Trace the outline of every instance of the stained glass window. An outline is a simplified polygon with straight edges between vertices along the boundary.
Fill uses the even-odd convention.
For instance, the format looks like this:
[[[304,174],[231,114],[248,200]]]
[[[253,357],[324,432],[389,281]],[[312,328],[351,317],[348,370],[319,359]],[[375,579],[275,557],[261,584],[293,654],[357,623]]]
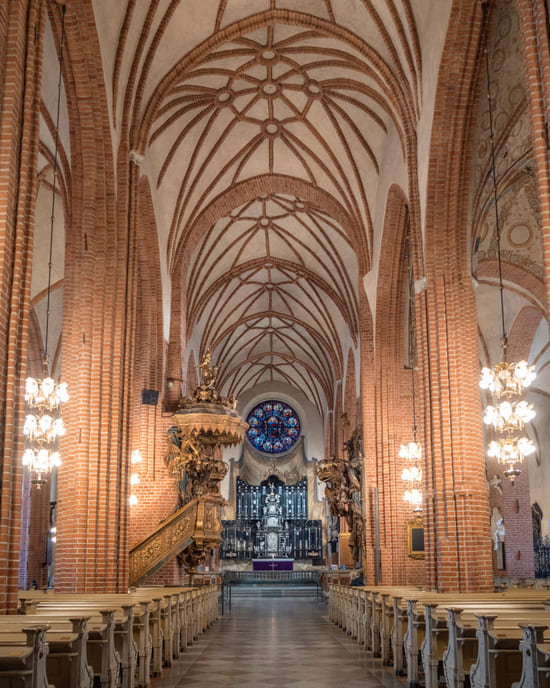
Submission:
[[[260,403],[251,410],[247,418],[249,426],[247,436],[252,445],[260,451],[271,454],[276,454],[284,452],[291,448],[299,438],[300,432],[300,420],[294,409],[284,402],[272,400]]]

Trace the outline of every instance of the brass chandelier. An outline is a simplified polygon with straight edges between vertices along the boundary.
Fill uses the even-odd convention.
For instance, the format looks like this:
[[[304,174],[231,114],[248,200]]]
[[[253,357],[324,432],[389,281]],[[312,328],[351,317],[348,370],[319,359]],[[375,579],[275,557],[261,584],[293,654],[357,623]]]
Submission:
[[[494,427],[495,439],[490,442],[487,451],[487,457],[496,458],[499,463],[509,466],[504,472],[513,485],[521,471],[516,465],[536,450],[534,443],[524,433],[525,425],[535,417],[536,413],[532,405],[525,400],[525,389],[536,379],[535,366],[529,366],[525,360],[514,363],[507,362],[508,337],[505,323],[504,296],[501,255],[501,234],[498,210],[498,200],[496,170],[494,133],[487,31],[486,35],[485,54],[490,134],[491,167],[493,187],[499,280],[500,306],[502,333],[501,340],[502,360],[492,368],[484,367],[481,372],[480,387],[492,394],[493,404],[486,406],[483,416],[484,424]],[[487,5],[482,2],[485,24],[487,19]]]
[[[408,463],[402,471],[401,477],[405,484],[404,500],[409,503],[416,513],[422,512],[423,495],[422,488],[422,448],[417,439],[415,380],[414,368],[416,360],[416,324],[414,306],[414,286],[412,260],[409,232],[410,234],[408,207],[406,207],[406,243],[408,260],[407,283],[408,307],[408,345],[409,363],[411,367],[413,426],[413,441],[401,445],[398,456]]]
[[[65,36],[64,22],[66,7],[62,5],[62,25],[59,64],[59,72],[54,156],[51,210],[46,317],[44,343],[44,350],[42,354],[42,378],[27,377],[25,389],[26,414],[23,430],[26,445],[22,460],[23,465],[27,466],[33,477],[32,482],[39,489],[45,481],[44,476],[61,464],[60,454],[57,448],[59,438],[66,433],[63,421],[59,414],[60,404],[69,400],[66,383],[57,383],[49,374],[49,360],[48,345],[51,287],[56,188],[61,89],[62,83],[63,51]]]

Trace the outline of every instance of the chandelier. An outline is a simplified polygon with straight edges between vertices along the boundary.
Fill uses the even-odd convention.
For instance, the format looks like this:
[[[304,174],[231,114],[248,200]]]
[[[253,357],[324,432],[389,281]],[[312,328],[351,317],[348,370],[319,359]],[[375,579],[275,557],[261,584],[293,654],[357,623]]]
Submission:
[[[481,371],[480,387],[493,395],[493,403],[485,408],[483,418],[485,424],[494,428],[495,439],[490,441],[486,455],[509,467],[504,472],[513,485],[521,470],[515,466],[536,450],[534,442],[523,434],[525,426],[537,415],[532,405],[524,399],[526,389],[536,378],[535,366],[529,366],[525,360],[514,363],[507,362],[508,337],[506,327],[504,305],[504,292],[501,256],[501,232],[499,219],[492,103],[487,33],[485,49],[487,88],[487,96],[489,115],[491,163],[495,217],[502,335],[501,340],[502,360],[492,368],[484,367]],[[485,22],[487,5],[482,3]]]
[[[44,476],[62,463],[57,446],[59,437],[65,435],[65,427],[59,413],[61,404],[69,399],[66,383],[57,383],[49,374],[49,363],[48,344],[53,248],[54,216],[56,193],[56,182],[58,155],[58,139],[63,58],[63,51],[65,36],[64,22],[66,7],[62,5],[62,26],[60,52],[55,143],[51,209],[47,296],[44,348],[42,356],[42,378],[27,377],[25,389],[25,399],[26,413],[23,430],[25,438],[25,448],[22,460],[23,465],[27,466],[33,477],[32,482],[39,490],[45,482]]]
[[[407,234],[406,241],[408,260],[408,277],[407,281],[408,297],[408,323],[409,337],[408,341],[409,361],[411,368],[413,424],[413,441],[401,445],[398,456],[407,463],[401,474],[401,478],[405,484],[404,500],[411,505],[416,513],[421,512],[423,500],[422,483],[422,470],[421,466],[422,456],[422,448],[417,439],[415,384],[414,370],[416,355],[416,326],[414,304],[414,287],[412,261],[409,236],[409,222],[408,207],[406,207],[406,228]]]

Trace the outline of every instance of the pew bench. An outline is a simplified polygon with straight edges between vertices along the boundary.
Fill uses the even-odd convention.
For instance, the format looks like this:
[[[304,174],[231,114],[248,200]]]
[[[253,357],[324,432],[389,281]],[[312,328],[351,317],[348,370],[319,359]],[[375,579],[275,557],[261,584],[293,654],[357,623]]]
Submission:
[[[495,611],[502,616],[512,615],[516,627],[519,619],[534,621],[534,614],[545,614],[545,605],[548,601],[548,591],[532,590],[510,590],[503,593],[432,593],[412,588],[386,587],[382,586],[355,588],[338,585],[330,585],[329,612],[331,620],[354,637],[368,650],[381,657],[384,663],[392,663],[397,674],[407,673],[408,686],[419,685],[419,672],[424,671],[426,688],[436,688],[439,666],[442,661],[448,685],[457,688],[464,686],[464,663],[469,667],[470,660],[477,661],[477,620],[475,613]],[[449,629],[449,607],[454,606],[461,608],[462,617]],[[519,654],[517,634],[522,632],[517,627],[513,661],[517,661]],[[510,623],[503,618],[497,625]]]
[[[424,604],[424,615],[425,631],[421,649],[421,654],[426,688],[435,688],[438,684],[438,672],[440,661],[442,664],[447,688],[460,688],[464,687],[465,673],[464,668],[476,663],[482,651],[479,646],[479,618],[490,613],[494,617],[495,649],[498,644],[498,638],[502,633],[510,635],[508,629],[512,628],[514,639],[510,648],[512,661],[521,668],[518,645],[521,634],[517,624],[522,619],[528,619],[533,622],[550,620],[549,612],[542,607],[529,604],[523,605],[517,602],[506,604],[491,602],[469,604],[463,599],[461,608],[453,607],[444,608],[431,604]],[[486,644],[492,642],[485,639]]]
[[[38,603],[30,608],[26,616],[30,618],[41,618],[49,623],[81,615],[87,615],[94,630],[88,637],[87,646],[88,660],[92,667],[95,674],[100,677],[101,688],[118,688],[120,684],[120,678],[122,674],[123,688],[134,688],[133,674],[135,670],[135,658],[129,646],[133,646],[133,642],[128,642],[128,632],[131,640],[131,630],[128,626],[130,619],[118,615],[116,608],[104,608],[108,605],[99,605],[74,602],[70,603]],[[124,651],[123,655],[119,654],[119,650]]]
[[[178,586],[137,588],[126,594],[108,594],[88,593],[84,594],[56,593],[52,591],[25,591],[20,594],[20,608],[23,613],[50,620],[78,614],[88,614],[91,624],[100,620],[101,614],[108,610],[112,617],[112,623],[108,630],[113,639],[108,653],[104,651],[101,669],[92,660],[92,655],[88,646],[88,658],[101,681],[102,688],[115,688],[115,674],[122,673],[122,688],[148,688],[152,676],[160,676],[163,666],[168,666],[218,618],[218,607],[219,585],[206,585],[199,587]],[[110,658],[107,663],[104,658],[108,654]]]
[[[89,631],[87,623],[87,616],[52,622],[48,619],[41,618],[28,618],[9,616],[0,617],[0,646],[9,646],[13,644],[25,645],[26,641],[25,627],[31,623],[46,628],[46,641],[48,645],[48,652],[46,662],[46,669],[48,680],[58,688],[92,688],[94,675],[92,667],[88,665],[87,654],[87,644]]]
[[[523,667],[521,680],[518,684],[518,688],[550,688],[550,642],[546,641],[541,636],[541,630],[547,630],[530,624],[520,624],[522,631],[522,639],[520,643],[523,659]]]
[[[532,671],[538,659],[538,654],[532,655],[531,651],[532,643],[543,646],[550,641],[550,634],[547,630],[550,625],[550,613],[524,613],[518,612],[514,617],[491,614],[477,614],[478,626],[476,633],[478,644],[478,655],[475,663],[470,670],[470,681],[473,688],[484,686],[488,688],[499,688],[512,685],[518,681],[525,686],[529,685],[528,677],[539,673]],[[526,637],[531,636],[526,644]]]
[[[151,676],[160,675],[163,666],[170,666],[175,658],[218,618],[218,606],[219,584],[197,588],[183,587],[151,587],[134,589],[128,594],[61,594],[53,592],[27,591],[19,596],[22,611],[49,614],[65,613],[76,606],[81,610],[85,609],[92,614],[97,613],[100,607],[108,605],[115,607],[115,637],[123,666],[123,688],[133,688],[132,673],[131,647],[124,645],[123,638],[128,638],[128,617],[133,608],[133,619],[132,630],[138,657],[136,683],[143,688],[148,687]]]
[[[48,645],[46,641],[46,626],[26,626],[22,629],[25,639],[23,643],[14,637],[9,644],[0,645],[0,684],[4,688],[49,688],[48,678],[47,680],[46,661],[48,650]]]
[[[475,625],[476,621],[475,613],[493,612],[502,616],[510,615],[516,618],[532,618],[534,614],[544,613],[544,603],[546,596],[534,597],[530,596],[523,602],[518,596],[508,601],[497,595],[477,594],[434,594],[426,593],[417,600],[407,600],[408,608],[407,630],[404,639],[408,684],[415,687],[418,683],[419,667],[418,657],[420,652],[421,663],[424,674],[426,688],[431,688],[438,685],[437,678],[439,664],[442,660],[446,681],[454,680],[449,685],[461,685],[463,671],[460,667],[461,657],[465,648],[469,659],[476,650],[475,643],[478,633],[467,632],[468,620]],[[460,607],[462,611],[462,626],[449,628],[449,607]]]

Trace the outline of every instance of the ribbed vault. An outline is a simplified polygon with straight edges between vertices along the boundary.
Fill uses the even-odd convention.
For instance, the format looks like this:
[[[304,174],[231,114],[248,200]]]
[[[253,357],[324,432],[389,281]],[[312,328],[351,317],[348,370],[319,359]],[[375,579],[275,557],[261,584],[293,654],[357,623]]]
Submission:
[[[196,327],[202,335],[203,346],[208,345],[216,352],[222,386],[229,393],[239,394],[260,382],[279,380],[294,385],[315,402],[321,411],[332,399],[335,381],[341,378],[344,367],[343,355],[345,343],[351,340],[356,344],[358,335],[357,260],[346,232],[328,215],[303,199],[272,193],[259,196],[242,205],[217,222],[207,233],[193,255],[188,271],[187,288],[187,323],[190,330]]]
[[[189,348],[214,351],[224,392],[238,395],[260,382],[280,380],[304,392],[322,411],[334,408],[335,390],[345,374],[347,352],[359,346],[359,290],[364,274],[377,264],[377,223],[391,179],[390,167],[406,178],[407,163],[416,164],[416,130],[422,113],[424,92],[421,44],[432,22],[423,0],[358,0],[347,3],[331,0],[152,0],[149,4],[131,0],[108,4],[95,1],[94,5],[110,98],[114,142],[128,136],[134,157],[149,180],[159,236],[166,299],[172,289],[171,346],[186,362]],[[438,5],[443,21],[451,0]]]
[[[155,171],[158,197],[166,213],[168,258],[172,261],[183,227],[193,223],[209,202],[230,186],[261,174],[281,174],[308,181],[335,198],[366,234],[368,247],[372,250],[372,208],[388,137],[397,138],[404,159],[406,146],[405,134],[416,122],[417,63],[412,59],[405,80],[404,68],[398,61],[395,73],[389,64],[399,55],[394,45],[389,62],[374,48],[328,21],[295,12],[273,11],[259,15],[255,22],[248,22],[229,39],[211,46],[186,69],[161,83],[149,104],[146,115],[153,115],[147,146]]]

